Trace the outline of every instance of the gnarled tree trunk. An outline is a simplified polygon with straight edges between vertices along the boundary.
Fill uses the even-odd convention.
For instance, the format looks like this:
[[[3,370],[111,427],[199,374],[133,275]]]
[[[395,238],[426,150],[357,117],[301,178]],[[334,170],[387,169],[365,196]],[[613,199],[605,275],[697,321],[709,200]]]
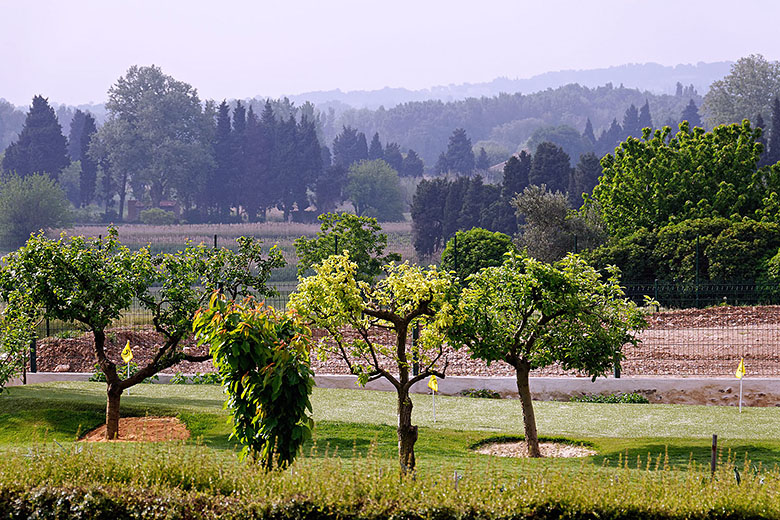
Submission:
[[[109,384],[107,390],[106,426],[106,440],[114,440],[118,438],[119,434],[120,404],[122,389],[118,388],[114,385]]]
[[[538,437],[529,383],[530,364],[526,361],[518,361],[515,366],[517,386],[523,413],[525,439],[528,447],[528,453],[529,457],[542,457],[539,447]]]
[[[413,405],[407,389],[398,389],[398,425],[397,429],[399,453],[399,460],[402,474],[412,473],[416,467],[414,448],[418,435],[418,430],[417,426],[411,424],[411,420]]]

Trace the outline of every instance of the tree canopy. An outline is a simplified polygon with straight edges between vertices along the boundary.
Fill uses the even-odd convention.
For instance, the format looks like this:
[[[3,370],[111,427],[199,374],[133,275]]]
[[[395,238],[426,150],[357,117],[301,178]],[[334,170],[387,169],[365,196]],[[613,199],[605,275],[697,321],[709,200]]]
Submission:
[[[713,82],[704,98],[702,109],[710,126],[734,123],[739,123],[744,119],[752,119],[758,114],[770,114],[773,99],[780,91],[780,62],[766,60],[760,53],[741,58],[734,63],[729,74],[720,80]]]
[[[398,221],[403,219],[403,203],[398,172],[382,159],[372,161],[364,160],[349,167],[348,180],[345,190],[347,197],[353,204],[358,215],[374,217],[381,221]]]

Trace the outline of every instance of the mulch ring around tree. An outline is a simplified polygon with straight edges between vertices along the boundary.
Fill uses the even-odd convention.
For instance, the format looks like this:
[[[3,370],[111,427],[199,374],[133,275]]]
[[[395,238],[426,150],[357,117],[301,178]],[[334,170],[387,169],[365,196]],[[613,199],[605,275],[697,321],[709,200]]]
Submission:
[[[106,441],[106,425],[102,425],[86,434],[80,440],[86,442],[154,442],[184,440],[190,438],[190,433],[185,424],[176,417],[150,417],[130,417],[120,418],[119,427],[119,437],[112,441]]]
[[[506,457],[515,457],[524,458],[528,457],[528,449],[526,441],[500,441],[482,444],[474,449],[477,453],[488,455]],[[597,452],[585,446],[556,442],[540,442],[539,445],[542,456],[548,458],[562,458],[585,457],[597,454]]]

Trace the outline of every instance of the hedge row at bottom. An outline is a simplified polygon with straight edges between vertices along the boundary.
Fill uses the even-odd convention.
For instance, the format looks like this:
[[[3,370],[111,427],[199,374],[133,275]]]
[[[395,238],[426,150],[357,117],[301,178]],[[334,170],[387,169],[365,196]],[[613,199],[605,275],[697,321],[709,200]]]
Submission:
[[[262,506],[244,498],[219,496],[168,489],[147,490],[143,489],[120,489],[109,487],[41,487],[29,490],[0,486],[0,519],[82,520],[156,520],[259,519],[280,520],[297,519],[314,520],[337,519],[344,520],[355,519],[378,520],[385,517],[394,520],[505,520],[600,519],[651,519],[655,520],[678,519],[749,519],[775,517],[755,514],[757,512],[721,507],[705,511],[661,512],[651,506],[647,509],[617,506],[608,510],[579,510],[572,504],[542,503],[510,515],[490,513],[490,504],[485,504],[485,510],[466,510],[456,511],[446,508],[432,508],[420,510],[405,509],[401,504],[394,512],[387,511],[380,516],[355,513],[361,509],[359,503],[336,509],[310,502],[291,501],[282,505]]]

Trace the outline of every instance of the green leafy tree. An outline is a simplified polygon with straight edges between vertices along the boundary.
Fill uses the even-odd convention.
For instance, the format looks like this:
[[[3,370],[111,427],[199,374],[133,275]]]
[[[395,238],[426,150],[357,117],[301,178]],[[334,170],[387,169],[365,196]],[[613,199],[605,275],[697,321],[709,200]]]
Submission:
[[[447,296],[452,286],[452,280],[448,274],[437,270],[435,266],[424,268],[406,263],[386,266],[387,277],[371,285],[358,279],[358,266],[345,255],[334,255],[315,266],[316,275],[302,279],[297,289],[291,296],[289,306],[312,325],[325,331],[330,341],[317,343],[318,355],[337,357],[344,361],[361,385],[383,377],[394,387],[397,395],[399,460],[402,473],[406,474],[414,471],[416,462],[414,448],[418,435],[417,426],[412,424],[413,405],[410,392],[413,385],[433,375],[444,379],[444,368],[438,369],[443,359],[443,337],[439,331],[445,328],[451,314],[452,308]],[[373,332],[378,328],[391,331],[395,340],[389,345],[378,342]],[[407,338],[410,330],[417,325],[424,327],[419,341],[410,346]],[[419,363],[419,373],[412,374],[412,361]],[[344,335],[345,330],[353,330],[355,335]],[[382,363],[380,359],[389,360],[390,366]]]
[[[0,394],[2,394],[6,384],[21,372],[27,360],[28,348],[35,336],[35,328],[40,320],[41,313],[26,295],[16,293],[0,315]]]
[[[32,236],[24,246],[6,257],[6,262],[0,270],[0,294],[10,306],[17,301],[29,301],[42,311],[46,318],[80,323],[93,333],[95,358],[107,380],[106,439],[115,439],[119,434],[120,401],[123,391],[184,360],[197,362],[210,359],[209,355],[198,356],[185,353],[181,347],[182,340],[191,335],[194,312],[205,305],[213,291],[219,290],[232,300],[252,292],[261,296],[274,293],[265,285],[272,269],[285,264],[279,251],[272,248],[267,259],[263,257],[260,243],[250,238],[239,237],[237,251],[210,248],[203,245],[187,248],[174,254],[161,254],[153,257],[146,248],[133,252],[118,242],[116,228],[110,228],[106,239],[61,236],[58,240],[49,239],[42,234]],[[122,379],[116,364],[106,354],[106,329],[129,308],[135,298],[150,312],[156,330],[164,338],[151,360],[128,378]]]
[[[369,161],[365,160],[352,165],[349,169],[348,180],[345,190],[347,197],[353,204],[357,213],[362,216],[372,216],[381,221],[396,221],[403,220],[403,201],[398,173],[389,164],[382,160]]]
[[[442,253],[441,264],[442,268],[455,273],[461,284],[465,285],[468,276],[478,273],[482,268],[499,266],[503,264],[506,253],[517,250],[511,239],[508,235],[498,232],[492,232],[482,228],[473,228],[467,231],[458,231],[447,243]]]
[[[699,128],[690,130],[688,124],[683,122],[678,133],[671,137],[668,126],[643,140],[629,139],[616,148],[614,156],[608,155],[602,159],[603,172],[598,185],[594,188],[593,199],[598,202],[604,222],[611,236],[623,236],[643,227],[653,231],[670,223],[689,219],[719,216],[728,217],[734,215],[755,217],[757,212],[774,220],[777,216],[772,201],[776,199],[774,174],[768,177],[765,171],[756,169],[762,147],[756,143],[758,134],[746,120],[743,124],[716,127],[711,133]]]
[[[475,159],[472,147],[471,139],[467,136],[466,131],[462,128],[456,128],[450,136],[445,156],[446,160],[447,171],[451,171],[466,175],[470,174],[474,171],[475,165]]]
[[[2,167],[5,172],[26,176],[36,173],[44,173],[56,181],[60,173],[70,162],[67,152],[67,141],[63,133],[54,111],[46,99],[41,96],[35,96],[18,139],[7,148],[3,158]]]
[[[709,124],[713,126],[740,122],[744,119],[753,118],[757,113],[770,114],[773,99],[780,91],[780,63],[775,61],[768,61],[760,54],[741,58],[733,65],[729,74],[720,80],[713,82],[704,98],[702,109]]]
[[[226,406],[232,414],[233,426],[232,436],[243,445],[242,456],[250,455],[269,471],[275,468],[283,469],[291,464],[299,453],[304,442],[311,438],[313,420],[308,414],[311,410],[310,398],[314,384],[314,375],[310,366],[309,353],[312,346],[311,332],[293,313],[281,314],[250,299],[240,303],[234,303],[215,292],[207,308],[196,313],[193,326],[199,344],[208,346],[223,385],[228,395]]]
[[[532,134],[525,146],[530,150],[538,150],[539,145],[543,143],[551,143],[556,145],[566,153],[570,159],[577,158],[582,154],[593,149],[576,129],[566,125],[559,126],[547,126],[539,128]]]
[[[55,181],[43,174],[35,174],[25,177],[9,175],[0,178],[0,244],[8,248],[15,248],[23,244],[32,233],[68,225],[71,220],[69,204],[64,193]]]
[[[114,177],[120,200],[119,216],[121,220],[128,185],[132,182],[134,192],[138,196],[146,192],[156,208],[161,200],[177,196],[184,206],[191,202],[192,189],[201,189],[213,164],[210,134],[214,119],[203,109],[196,90],[192,86],[166,75],[156,66],[144,67],[132,66],[109,90],[107,103],[108,119],[97,133],[89,151],[96,160],[105,159],[110,166],[108,173]]]
[[[375,218],[358,216],[347,213],[329,213],[318,216],[321,227],[315,238],[299,237],[294,243],[298,260],[298,275],[302,277],[310,269],[332,255],[348,252],[351,260],[358,266],[356,275],[359,280],[370,282],[382,273],[382,266],[388,263],[400,261],[401,257],[396,253],[386,253],[388,235],[381,232],[381,227]]]
[[[608,279],[603,279],[599,273],[576,255],[570,255],[555,264],[548,264],[512,253],[502,266],[486,268],[474,275],[462,293],[448,336],[452,344],[469,348],[471,355],[489,362],[503,361],[513,367],[516,373],[517,387],[522,406],[525,436],[530,457],[540,457],[536,423],[529,383],[529,372],[558,362],[563,369],[581,371],[594,379],[607,373],[621,358],[623,344],[636,343],[635,332],[643,327],[644,321],[635,304],[625,298],[615,270],[610,270]]]

